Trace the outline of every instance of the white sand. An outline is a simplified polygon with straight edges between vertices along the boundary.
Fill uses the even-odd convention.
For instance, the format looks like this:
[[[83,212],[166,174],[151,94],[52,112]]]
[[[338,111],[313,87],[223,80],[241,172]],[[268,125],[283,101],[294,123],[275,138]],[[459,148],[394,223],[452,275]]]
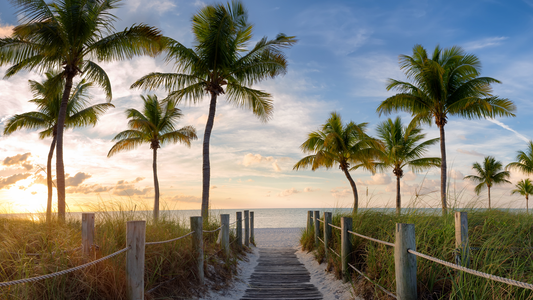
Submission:
[[[250,277],[258,263],[259,253],[258,248],[291,248],[299,249],[296,254],[300,262],[304,264],[311,274],[311,283],[315,285],[323,295],[325,300],[363,300],[352,295],[353,290],[351,284],[338,280],[331,274],[325,272],[326,264],[318,264],[311,253],[302,252],[299,248],[299,238],[303,229],[297,228],[277,228],[275,229],[255,229],[254,233],[257,246],[252,248],[253,252],[247,255],[248,261],[240,261],[238,267],[240,272],[236,277],[233,286],[223,291],[212,291],[200,300],[231,300],[240,299],[244,294],[247,288]]]

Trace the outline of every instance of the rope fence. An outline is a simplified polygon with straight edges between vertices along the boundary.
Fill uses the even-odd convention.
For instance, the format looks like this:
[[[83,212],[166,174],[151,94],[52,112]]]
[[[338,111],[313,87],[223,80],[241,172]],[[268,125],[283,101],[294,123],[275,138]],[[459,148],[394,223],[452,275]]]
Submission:
[[[150,242],[146,242],[145,245],[152,245],[163,244],[179,240],[191,235],[195,233],[193,230],[192,232],[191,232],[187,234],[173,239],[162,241]]]
[[[221,226],[218,228],[213,230],[207,231],[209,230],[203,230],[203,233],[211,233],[216,232],[222,229],[222,226]]]
[[[348,230],[348,234],[349,233],[356,236],[372,241],[386,245],[392,247],[394,247],[394,244],[389,242],[384,241],[377,239],[366,236],[352,231]]]
[[[342,228],[329,223],[328,224],[328,225],[339,230],[342,230]]]
[[[348,263],[349,266],[359,274],[369,281],[370,282],[381,289],[382,291],[391,297],[395,299],[397,299],[397,296],[392,293],[368,277],[354,266],[353,265]]]

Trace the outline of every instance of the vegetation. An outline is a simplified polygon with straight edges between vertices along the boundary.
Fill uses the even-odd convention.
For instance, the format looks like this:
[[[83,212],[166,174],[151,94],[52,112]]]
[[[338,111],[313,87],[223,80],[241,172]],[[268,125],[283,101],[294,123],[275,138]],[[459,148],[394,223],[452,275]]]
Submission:
[[[474,208],[462,210],[468,212],[469,235],[470,246],[480,250],[471,251],[469,268],[522,282],[533,282],[533,256],[530,249],[533,239],[531,228],[533,224],[533,217],[525,213],[497,210],[479,210]],[[356,214],[333,213],[333,225],[340,226],[340,217],[352,217],[354,231],[370,237],[394,243],[395,223],[415,223],[416,239],[416,251],[451,262],[455,261],[455,231],[453,214],[441,215],[428,213],[423,210],[410,209],[406,214],[398,215],[371,210],[363,210]],[[461,274],[444,266],[421,258],[417,258],[417,275],[418,299],[500,299],[504,300],[533,299],[533,291],[517,287],[468,274]],[[393,248],[351,235],[353,251],[350,255],[350,263],[362,271],[375,282],[394,293],[396,289],[395,282],[394,252]],[[372,283],[351,272],[353,285],[359,296],[365,299],[391,299]],[[340,259],[330,251],[326,260],[327,269],[340,278],[341,272]],[[304,250],[311,251],[314,246],[314,236],[310,234],[303,234],[301,240]],[[334,228],[331,249],[340,250],[340,231]],[[325,250],[321,244],[315,254],[319,262],[325,260]]]
[[[252,39],[253,26],[248,20],[248,14],[241,1],[233,1],[226,6],[219,4],[204,6],[192,19],[192,28],[195,47],[191,49],[172,39],[167,38],[166,60],[174,62],[178,73],[151,73],[143,77],[133,84],[132,87],[151,89],[162,87],[170,93],[167,99],[171,101],[186,101],[196,103],[202,100],[206,94],[210,97],[209,112],[203,139],[202,194],[202,217],[206,220],[209,206],[210,172],[209,149],[210,138],[214,123],[217,99],[221,94],[225,94],[228,102],[236,106],[251,109],[260,120],[266,122],[273,114],[273,105],[271,95],[267,92],[251,88],[251,86],[260,82],[267,78],[273,78],[286,72],[287,60],[282,50],[296,43],[295,37],[279,34],[273,41],[264,37],[246,52]]]
[[[374,162],[379,156],[383,147],[381,142],[365,134],[367,123],[362,123],[358,124],[351,122],[343,125],[341,117],[337,112],[332,112],[330,118],[322,126],[320,130],[309,133],[308,138],[300,147],[303,152],[311,154],[298,161],[292,169],[297,170],[309,167],[314,171],[321,167],[329,169],[338,164],[339,168],[343,171],[351,186],[354,197],[353,213],[357,213],[359,202],[357,187],[349,172],[349,171],[363,168],[373,172],[375,167]]]
[[[63,134],[67,113],[68,100],[71,94],[74,77],[83,74],[88,81],[93,82],[103,88],[109,101],[112,99],[111,84],[106,72],[93,59],[103,62],[127,59],[137,55],[155,55],[159,53],[162,46],[160,33],[158,29],[143,24],[135,25],[120,32],[103,35],[114,31],[113,22],[116,18],[110,11],[118,6],[118,0],[56,0],[47,4],[41,0],[14,0],[13,3],[18,6],[21,23],[13,29],[12,37],[0,38],[0,66],[10,63],[14,64],[6,71],[6,77],[10,77],[22,70],[31,70],[45,71],[53,69],[62,70],[54,79],[65,83],[58,115],[56,141],[56,168],[58,203],[58,215],[61,220],[65,220],[65,175],[63,159]]]
[[[503,167],[502,163],[491,156],[486,156],[481,166],[478,162],[474,163],[472,168],[476,171],[478,175],[469,175],[464,177],[465,179],[469,179],[479,184],[475,187],[475,191],[478,196],[482,189],[486,186],[488,191],[488,208],[491,209],[491,201],[490,188],[495,184],[512,183],[506,179],[510,178],[510,171],[503,171]]]
[[[64,82],[56,79],[57,74],[50,73],[46,73],[46,80],[41,83],[31,80],[29,82],[32,93],[35,98],[29,101],[38,105],[39,111],[30,112],[16,115],[7,120],[4,130],[4,135],[9,135],[15,131],[23,128],[32,129],[43,129],[38,136],[42,139],[52,136],[52,141],[49,152],[47,162],[47,185],[48,191],[46,217],[47,222],[51,220],[52,206],[52,190],[53,186],[52,175],[52,160],[57,138],[57,131],[59,115],[59,108],[61,104],[64,87]],[[91,125],[95,126],[98,121],[98,118],[110,108],[115,106],[109,103],[104,103],[88,106],[88,89],[93,85],[82,80],[75,87],[70,95],[66,111],[65,128],[73,128]]]
[[[516,189],[511,190],[511,194],[519,194],[526,197],[526,212],[529,213],[528,207],[528,203],[529,195],[533,195],[533,185],[530,179],[526,178],[521,180],[515,185]]]
[[[501,83],[492,77],[480,77],[481,62],[474,54],[466,54],[462,48],[456,46],[444,49],[437,46],[430,57],[425,49],[420,45],[414,45],[412,56],[400,55],[400,68],[405,74],[410,82],[405,82],[393,79],[389,79],[387,90],[398,90],[398,94],[388,98],[379,105],[377,109],[380,115],[383,113],[388,114],[394,111],[403,111],[411,113],[417,121],[430,124],[433,119],[440,132],[441,168],[441,202],[443,214],[447,213],[446,183],[447,173],[445,139],[444,127],[448,121],[449,116],[457,116],[468,119],[489,118],[500,116],[514,116],[515,106],[512,101],[492,95],[491,83]]]
[[[514,162],[509,163],[506,167],[507,170],[515,169],[527,175],[529,175],[533,174],[533,141],[529,141],[528,147],[526,151],[525,152],[520,150],[517,152],[516,161]]]
[[[180,129],[176,129],[175,124],[182,116],[181,110],[176,107],[174,102],[169,102],[161,103],[155,95],[149,95],[145,97],[141,96],[144,103],[144,108],[142,112],[135,109],[130,109],[126,110],[126,114],[129,120],[128,124],[129,130],[122,131],[112,139],[117,143],[109,150],[108,157],[122,151],[134,149],[144,143],[150,143],[150,148],[153,154],[153,170],[155,194],[154,199],[153,217],[157,222],[159,215],[159,185],[157,173],[157,149],[166,144],[171,143],[182,143],[189,147],[192,140],[197,139],[195,127],[190,126],[186,126]]]
[[[46,223],[41,220],[28,220],[0,217],[0,225],[3,229],[0,235],[0,242],[3,246],[0,252],[0,281],[8,281],[48,274],[78,266],[87,262],[88,258],[82,255],[81,251],[63,251],[78,248],[81,242],[81,220],[69,219],[63,223],[54,218],[52,222]],[[204,233],[205,273],[207,284],[199,287],[194,272],[195,261],[190,238],[181,239],[170,243],[146,246],[145,269],[145,288],[147,299],[178,298],[196,298],[210,289],[219,289],[229,284],[237,271],[237,260],[245,253],[235,247],[236,243],[231,243],[231,255],[227,257],[216,242],[219,233]],[[0,298],[8,300],[24,299],[69,300],[83,299],[114,300],[129,299],[126,294],[126,254],[122,254],[82,270],[29,284],[22,284],[0,289]],[[126,247],[126,221],[146,219],[146,242],[167,240],[187,234],[190,230],[188,220],[180,220],[168,214],[163,213],[157,222],[150,218],[150,213],[135,212],[133,204],[102,203],[100,209],[96,208],[96,229],[95,242],[97,246],[90,260],[100,258],[120,250]],[[219,221],[212,218],[204,225],[206,230],[212,230],[219,227]],[[230,242],[235,242],[236,236],[231,232]],[[31,253],[44,253],[33,257]]]
[[[430,157],[422,157],[426,153],[428,147],[438,142],[438,138],[422,141],[425,137],[420,127],[417,123],[412,121],[407,127],[402,126],[401,118],[397,117],[394,121],[390,118],[377,126],[378,136],[384,144],[384,148],[380,155],[380,161],[376,165],[379,170],[383,170],[389,168],[393,168],[393,173],[396,177],[396,213],[401,214],[401,203],[400,180],[403,176],[403,168],[408,167],[414,172],[425,170],[435,166],[439,166],[441,162],[440,158]]]

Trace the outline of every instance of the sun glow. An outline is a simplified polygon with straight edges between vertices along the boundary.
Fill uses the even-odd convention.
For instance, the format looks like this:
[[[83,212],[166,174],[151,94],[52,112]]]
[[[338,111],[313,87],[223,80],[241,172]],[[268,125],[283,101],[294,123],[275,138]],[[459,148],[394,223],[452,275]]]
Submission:
[[[32,181],[32,178],[28,178],[18,182],[13,186],[6,190],[2,191],[3,199],[1,209],[10,213],[33,213],[44,212],[46,211],[47,193],[47,186],[40,184],[35,184],[31,185]]]

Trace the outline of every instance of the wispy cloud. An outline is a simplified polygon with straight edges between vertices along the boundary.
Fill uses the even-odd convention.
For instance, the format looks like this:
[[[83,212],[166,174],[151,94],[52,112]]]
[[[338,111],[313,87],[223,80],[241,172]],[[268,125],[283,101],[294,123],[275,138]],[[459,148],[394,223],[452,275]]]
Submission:
[[[500,126],[501,127],[512,132],[519,138],[526,142],[529,142],[530,140],[530,139],[523,135],[519,133],[518,132],[507,125],[497,120],[493,119],[486,119],[489,121]]]
[[[485,155],[481,153],[474,150],[470,151],[469,150],[465,150],[458,148],[456,151],[463,154],[471,155],[476,156],[485,157]]]
[[[488,47],[497,46],[501,45],[504,40],[508,39],[508,37],[507,37],[501,36],[503,37],[492,37],[466,43],[464,47],[467,50],[473,50],[480,49]]]
[[[10,25],[0,25],[0,38],[6,37],[11,35],[13,31],[14,26]]]

